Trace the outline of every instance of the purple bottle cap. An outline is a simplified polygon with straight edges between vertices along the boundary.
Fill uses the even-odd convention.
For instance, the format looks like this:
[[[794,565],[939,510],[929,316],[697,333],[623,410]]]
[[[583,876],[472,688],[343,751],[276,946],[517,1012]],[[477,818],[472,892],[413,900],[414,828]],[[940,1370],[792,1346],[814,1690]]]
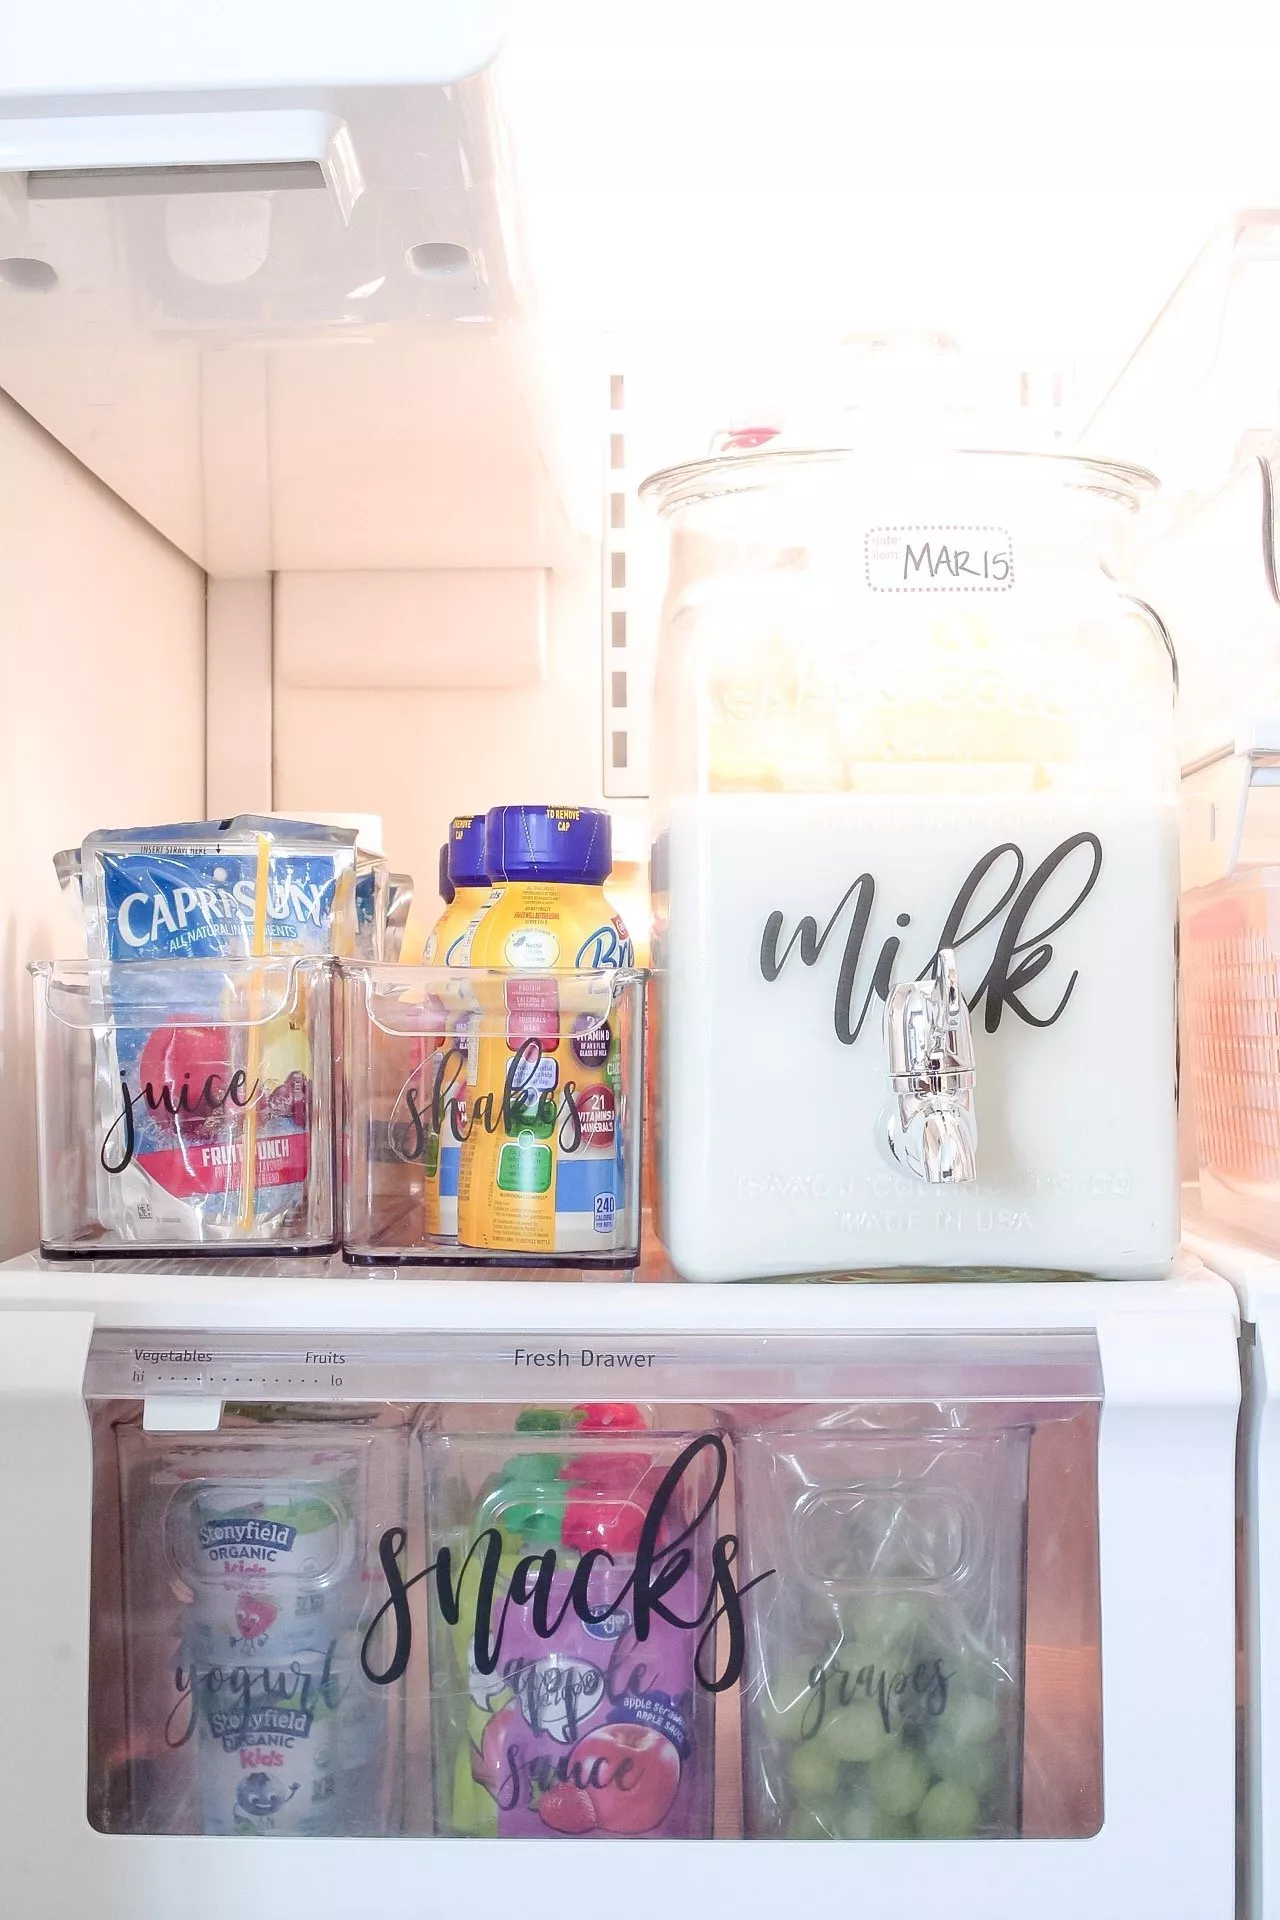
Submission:
[[[449,876],[449,846],[446,842],[439,850],[439,874],[438,887],[439,893],[446,906],[451,905],[455,897],[456,890]]]
[[[472,888],[488,886],[490,874],[485,857],[486,816],[482,814],[456,816],[451,822],[448,846],[448,872],[454,888],[465,887]]]
[[[536,806],[509,806],[490,809],[485,822],[485,861],[490,877],[496,881],[542,880],[567,884],[602,884],[612,871],[611,820],[607,812],[600,809]]]

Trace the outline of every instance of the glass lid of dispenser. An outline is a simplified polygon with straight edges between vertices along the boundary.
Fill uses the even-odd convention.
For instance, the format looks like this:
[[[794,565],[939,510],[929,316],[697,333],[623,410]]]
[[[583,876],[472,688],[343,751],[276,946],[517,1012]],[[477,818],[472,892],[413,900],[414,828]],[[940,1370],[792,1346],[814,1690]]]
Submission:
[[[840,342],[833,357],[817,369],[808,393],[794,391],[783,405],[771,396],[755,414],[748,403],[737,422],[714,434],[709,452],[657,470],[639,489],[664,512],[677,505],[766,486],[783,474],[825,468],[854,459],[983,455],[988,460],[1017,457],[1016,484],[1073,487],[1134,509],[1160,485],[1155,475],[1140,466],[1106,458],[1068,454],[1046,443],[1034,417],[1014,402],[1007,380],[966,356],[948,334],[900,331],[852,336]]]

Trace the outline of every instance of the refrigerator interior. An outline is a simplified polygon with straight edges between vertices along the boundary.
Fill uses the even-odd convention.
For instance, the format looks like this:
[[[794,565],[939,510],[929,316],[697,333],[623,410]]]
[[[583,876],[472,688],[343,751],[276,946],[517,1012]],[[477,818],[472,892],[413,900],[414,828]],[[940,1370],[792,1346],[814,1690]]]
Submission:
[[[1149,8],[1079,14],[1056,40],[987,11],[914,8],[909,29],[826,6],[449,5],[410,25],[390,0],[346,13],[228,0],[219,22],[166,23],[158,0],[117,14],[81,6],[14,19],[0,61],[0,784],[10,824],[1,853],[0,1257],[37,1243],[30,964],[83,950],[51,861],[96,826],[260,810],[376,813],[388,859],[429,900],[450,816],[530,799],[610,807],[623,913],[647,932],[652,673],[665,535],[637,489],[646,474],[735,432],[837,417],[873,439],[938,421],[978,444],[1113,457],[1151,466],[1165,485],[1137,523],[1127,566],[1171,628],[1182,679],[1182,758],[1210,764],[1280,692],[1273,486],[1280,439],[1275,353],[1280,226],[1271,51],[1229,20],[1210,41]],[[1094,1373],[1072,1389],[1073,1422],[1040,1421],[1025,1472],[1024,1588],[989,1608],[1023,1701],[1023,1804],[987,1802],[992,1832],[1019,1822],[1026,1848],[938,1843],[919,1898],[976,1917],[997,1897],[1046,1916],[1132,1912],[1156,1873],[1172,1920],[1226,1915],[1231,1682],[1225,1667],[1182,1676],[1180,1646],[1222,1642],[1229,1595],[1235,1315],[1215,1292],[1160,1308],[1143,1281],[1105,1311],[1094,1290],[1014,1288],[978,1307],[897,1288],[833,1308],[818,1289],[694,1290],[519,1286],[412,1285],[323,1261],[199,1272],[169,1262],[6,1273],[0,1433],[7,1507],[35,1532],[62,1514],[49,1585],[22,1593],[16,1641],[40,1653],[14,1680],[33,1747],[11,1801],[34,1832],[49,1798],[69,1832],[66,1884],[136,1912],[140,1846],[160,1894],[210,1912],[260,1897],[254,1867],[219,1837],[197,1838],[198,1769],[149,1799],[157,1694],[194,1603],[125,1546],[129,1516],[222,1412],[272,1395],[228,1395],[183,1361],[146,1418],[127,1355],[196,1348],[264,1375],[274,1340],[302,1353],[304,1429],[325,1403],[310,1355],[395,1337],[334,1404],[377,1407],[405,1453],[399,1514],[425,1557],[422,1438],[468,1407],[467,1440],[491,1433],[518,1350],[666,1340],[677,1360],[660,1401],[690,1433],[734,1341],[844,1341],[837,1405],[858,1399],[858,1341],[914,1324],[1085,1344]],[[423,1636],[394,1737],[414,1757],[334,1847],[301,1849],[292,1898],[320,1916],[368,1884],[370,1844],[398,1792],[418,1840],[438,1822],[421,1756],[434,1752]],[[778,1838],[794,1813],[777,1717],[754,1737],[734,1699],[716,1702],[715,1831],[742,1832],[741,1751],[751,1753],[755,1819]],[[708,1848],[690,1874],[749,1913],[832,1895],[819,1850],[760,1847],[725,1880]],[[502,1867],[419,1850],[379,1852],[379,1897],[433,1915]],[[1058,1447],[1079,1533],[1057,1582],[1060,1532],[1040,1522]],[[441,1379],[482,1328],[504,1387]],[[1175,1538],[1201,1542],[1203,1579],[1170,1596],[1163,1558]],[[860,1889],[895,1912],[894,1850],[878,1848]],[[1174,1703],[1185,1681],[1202,1739],[1183,1765]],[[619,1912],[651,1911],[653,1891],[622,1867]],[[136,1643],[132,1623],[166,1581],[170,1614]],[[1195,1174],[1194,1118],[1183,1082],[1183,1171]],[[953,1406],[924,1370],[910,1390],[922,1405]],[[547,1875],[528,1896],[531,1915],[563,1902]],[[791,1377],[758,1399],[810,1405]],[[1207,1836],[1188,1864],[1166,1833]],[[112,1628],[87,1649],[88,1602]],[[480,1837],[454,1806],[437,1829]],[[802,1479],[812,1433],[785,1455]]]
[[[26,962],[77,951],[48,860],[97,824],[269,808],[378,813],[390,862],[428,895],[450,815],[532,795],[610,804],[633,919],[645,922],[650,685],[664,536],[635,489],[647,470],[705,448],[724,429],[840,415],[872,433],[944,418],[984,444],[1083,449],[1149,463],[1167,480],[1161,504],[1143,513],[1134,568],[1177,631],[1188,737],[1226,724],[1237,686],[1256,692],[1273,643],[1274,567],[1260,555],[1277,408],[1270,352],[1275,219],[1280,187],[1267,137],[1266,68],[1237,44],[1092,25],[1054,46],[977,14],[962,33],[938,13],[926,44],[827,8],[700,10],[458,8],[391,52],[393,9],[375,9],[346,85],[323,85],[324,37],[309,68],[287,26],[229,68],[209,42],[174,43],[141,10],[114,48],[24,19],[9,61],[0,160],[0,443],[5,481],[6,780],[15,832],[7,837],[4,1126],[3,1248],[34,1241]],[[1238,609],[1224,672],[1219,595]],[[894,102],[912,100],[910,141]]]

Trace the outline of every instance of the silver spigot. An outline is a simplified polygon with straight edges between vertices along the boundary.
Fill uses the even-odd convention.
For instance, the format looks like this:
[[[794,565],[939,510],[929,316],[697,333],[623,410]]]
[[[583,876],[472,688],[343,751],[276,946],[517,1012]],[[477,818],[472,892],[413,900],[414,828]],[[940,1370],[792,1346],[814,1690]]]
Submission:
[[[916,1177],[931,1184],[955,1185],[976,1179],[977,1124],[974,1103],[974,1053],[969,1011],[960,988],[954,951],[945,948],[936,956],[929,979],[895,986],[886,1002],[885,1031],[892,1096],[887,1123],[888,1146],[894,1161]]]

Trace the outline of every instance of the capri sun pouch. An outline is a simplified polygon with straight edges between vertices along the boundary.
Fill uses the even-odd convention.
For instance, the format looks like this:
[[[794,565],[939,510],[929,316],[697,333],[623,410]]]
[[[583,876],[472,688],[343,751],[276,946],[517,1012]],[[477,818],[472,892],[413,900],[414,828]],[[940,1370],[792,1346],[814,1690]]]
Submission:
[[[281,971],[280,960],[353,952],[357,938],[357,861],[354,831],[247,815],[154,828],[96,831],[85,838],[82,867],[86,934],[90,958],[108,964],[103,972],[107,1039],[95,1067],[103,1138],[110,1138],[123,1104],[131,1113],[131,1151],[126,1168],[99,1164],[99,1214],[119,1239],[135,1241],[285,1240],[304,1193],[312,1147],[313,1065],[302,985],[294,969]],[[255,958],[276,964],[255,969]]]

